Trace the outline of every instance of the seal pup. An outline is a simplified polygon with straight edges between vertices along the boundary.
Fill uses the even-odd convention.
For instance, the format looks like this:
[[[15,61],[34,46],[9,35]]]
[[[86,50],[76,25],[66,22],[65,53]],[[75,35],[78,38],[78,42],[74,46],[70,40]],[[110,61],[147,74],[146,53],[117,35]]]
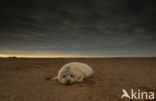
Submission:
[[[84,63],[76,62],[71,62],[66,64],[59,70],[59,71],[57,76],[54,77],[50,80],[58,80],[60,83],[65,84],[71,84],[75,82],[83,82],[84,79],[90,77],[93,73],[93,69],[88,65]]]

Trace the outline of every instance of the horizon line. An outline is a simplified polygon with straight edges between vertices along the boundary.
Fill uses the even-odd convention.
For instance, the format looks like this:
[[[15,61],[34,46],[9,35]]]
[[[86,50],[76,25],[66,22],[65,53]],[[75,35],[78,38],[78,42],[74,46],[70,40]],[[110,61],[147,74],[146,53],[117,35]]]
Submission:
[[[111,56],[113,57],[97,57],[99,56],[95,57],[97,56],[87,57],[88,56],[84,57],[19,57],[15,56],[5,57],[1,57],[0,55],[0,58],[18,58],[16,59],[20,58],[18,59],[23,58],[29,58],[27,59],[31,58],[29,59],[34,58],[34,59],[37,58],[46,58],[44,59],[48,58],[52,58],[50,59],[54,58],[58,59],[56,58],[156,58],[156,57],[140,56],[141,57],[136,56],[138,57],[130,56],[132,57],[128,56],[130,57],[126,56],[122,56],[118,57],[120,56],[116,57]]]
[[[14,55],[12,54],[8,55],[4,54],[6,55],[2,54],[4,55],[0,54],[0,58],[155,58],[156,56],[145,56],[141,55],[143,56],[139,55],[105,55],[101,56],[97,55],[98,56],[94,55],[95,56],[91,55],[93,56],[89,55],[91,56],[87,55],[85,56],[83,55],[52,55],[54,56],[48,55],[50,56],[46,55],[39,55],[41,56],[37,55]]]

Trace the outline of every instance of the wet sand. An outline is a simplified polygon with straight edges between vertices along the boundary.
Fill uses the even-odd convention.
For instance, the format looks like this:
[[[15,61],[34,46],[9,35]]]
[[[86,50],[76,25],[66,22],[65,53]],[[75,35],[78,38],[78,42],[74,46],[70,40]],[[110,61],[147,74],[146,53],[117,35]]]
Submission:
[[[70,58],[44,59],[39,58],[34,59],[18,58],[1,58],[0,61],[0,101],[121,101],[122,91],[123,88],[129,92],[131,88],[132,89],[136,90],[140,89],[142,91],[152,91],[156,93],[156,58],[98,58],[74,58]],[[56,75],[61,66],[72,61],[77,61],[86,63],[94,69],[94,73],[93,77],[87,79],[82,83],[76,83],[72,85],[63,85],[55,81],[51,81],[50,78]],[[133,100],[125,99],[123,101],[131,101]]]

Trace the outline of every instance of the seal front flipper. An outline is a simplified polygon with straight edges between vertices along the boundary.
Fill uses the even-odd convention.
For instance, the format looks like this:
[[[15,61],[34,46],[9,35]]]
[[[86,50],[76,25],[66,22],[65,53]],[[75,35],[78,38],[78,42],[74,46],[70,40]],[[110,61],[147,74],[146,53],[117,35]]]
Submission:
[[[83,82],[84,81],[84,77],[82,76],[81,75],[77,81],[78,82]]]
[[[57,80],[59,78],[56,76],[52,78],[50,79],[52,80]]]

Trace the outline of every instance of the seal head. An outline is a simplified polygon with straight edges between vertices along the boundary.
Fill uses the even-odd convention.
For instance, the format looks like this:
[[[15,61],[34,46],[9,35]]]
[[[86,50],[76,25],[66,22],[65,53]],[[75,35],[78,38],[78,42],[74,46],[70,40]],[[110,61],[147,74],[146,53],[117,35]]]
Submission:
[[[71,84],[75,82],[75,74],[73,70],[72,72],[72,68],[71,70],[70,66],[65,67],[61,72],[60,70],[60,73],[58,74],[58,78],[59,82],[63,83],[64,84]]]

